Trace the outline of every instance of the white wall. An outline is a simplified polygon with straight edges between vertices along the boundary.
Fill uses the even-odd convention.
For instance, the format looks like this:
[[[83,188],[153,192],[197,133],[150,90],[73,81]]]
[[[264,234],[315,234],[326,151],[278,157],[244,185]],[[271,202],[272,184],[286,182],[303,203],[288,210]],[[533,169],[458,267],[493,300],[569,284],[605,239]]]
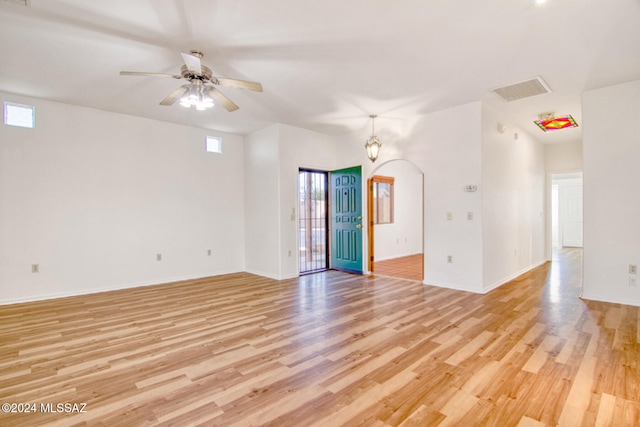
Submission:
[[[484,261],[483,276],[483,289],[487,291],[512,279],[545,261],[545,179],[544,148],[542,144],[520,129],[516,127],[489,106],[483,106],[483,152],[482,156],[483,218],[483,257]],[[507,130],[503,133],[498,132],[498,123],[507,124]]]
[[[240,271],[244,269],[244,199],[244,145],[242,137],[75,106],[0,93],[1,100],[33,105],[36,109],[36,129],[27,129],[0,125],[0,303],[69,295]],[[205,153],[204,141],[206,134],[223,138],[223,154]],[[31,273],[31,264],[39,264],[40,273]],[[158,253],[162,254],[162,262],[155,261]]]
[[[555,144],[545,144],[544,148],[545,152],[546,186],[546,192],[545,199],[550,207],[551,206],[553,174],[562,173],[570,173],[581,172],[583,169],[583,142],[580,140]],[[546,216],[546,228],[547,244],[545,256],[547,260],[552,260],[552,249],[554,236],[559,237],[553,230],[553,221],[551,209],[547,209]]]
[[[396,134],[379,131],[384,149],[376,165],[366,159],[364,144],[369,132],[368,126],[360,133],[333,137],[278,124],[244,137],[223,134],[223,156],[203,152],[204,139],[208,131],[89,109],[24,98],[11,99],[38,106],[37,130],[2,127],[0,199],[0,276],[3,302],[72,294],[243,270],[279,279],[298,275],[297,220],[290,215],[297,206],[297,172],[300,167],[328,170],[363,165],[363,187],[378,165],[393,159],[409,159],[424,175],[424,223],[425,283],[480,293],[535,261],[539,242],[531,236],[536,223],[539,162],[542,153],[526,141],[514,154],[519,167],[483,175],[483,159],[491,171],[505,166],[500,159],[511,155],[500,139],[493,140],[484,133],[492,119],[479,101],[422,116]],[[493,215],[485,225],[483,195],[487,190],[489,199],[502,203],[512,219],[518,216],[526,225],[511,224],[509,230],[493,230]],[[504,240],[519,253],[507,268],[493,270],[499,255],[484,251],[494,237]],[[517,181],[517,185],[500,196],[502,177]],[[466,184],[479,185],[475,193],[464,192]],[[32,263],[40,263],[41,273],[30,273]],[[365,231],[363,239],[364,261],[368,258]],[[155,262],[155,253],[163,253],[163,261]],[[214,256],[206,257],[206,249],[212,249]]]
[[[423,236],[425,260],[424,283],[451,288],[482,292],[482,252],[481,165],[481,102],[475,102],[421,116],[412,123],[406,125],[402,133],[385,133],[384,117],[376,118],[376,132],[384,144],[379,158],[374,165],[366,157],[364,143],[370,134],[369,124],[358,134],[343,135],[335,139],[339,148],[338,167],[363,165],[363,178],[372,176],[377,165],[396,159],[408,159],[424,173],[424,221]],[[464,186],[468,184],[477,184],[481,188],[475,193],[464,192]],[[366,241],[368,233],[363,229],[364,261],[368,257]],[[474,212],[476,218],[472,221],[466,221],[468,211]],[[453,213],[453,221],[447,221],[447,212]],[[452,255],[453,263],[447,263],[447,255]]]
[[[424,283],[440,286],[477,292],[482,292],[482,222],[481,145],[481,102],[474,102],[424,116],[411,130],[401,155],[416,164],[424,172],[424,250],[425,258]],[[465,185],[478,185],[478,191],[471,193],[464,191]],[[468,212],[473,212],[474,219],[470,221],[466,219]],[[452,220],[446,219],[449,211],[452,215]],[[448,263],[448,256],[452,256],[452,263]]]
[[[245,177],[246,187],[245,200],[246,210],[245,233],[245,243],[246,271],[280,280],[299,275],[298,211],[298,168],[310,168],[322,170],[330,170],[335,168],[335,148],[330,138],[322,134],[281,124],[275,124],[267,128],[249,135],[246,139],[245,160]]]
[[[300,168],[307,168],[327,171],[335,169],[336,150],[330,137],[323,134],[286,125],[280,123],[280,145],[279,156],[280,196],[281,214],[280,219],[282,242],[280,254],[280,278],[296,277],[299,273],[298,210],[299,206],[298,189],[298,173]]]
[[[497,134],[497,122],[508,122],[479,101],[424,115],[404,127],[404,133],[383,136],[384,126],[378,126],[383,145],[378,164],[394,159],[408,159],[424,173],[424,252],[425,256],[424,283],[475,292],[486,292],[544,261],[545,236],[544,231],[545,190],[544,147],[530,136],[507,123],[511,129],[510,133]],[[345,135],[337,139],[342,155],[339,160],[345,166],[363,162],[363,177],[374,175],[375,166],[364,159],[364,149],[352,141],[366,141],[366,132],[359,135]],[[476,192],[464,192],[465,185],[477,185]],[[516,145],[513,138],[515,131],[519,131],[519,138]],[[447,220],[447,213],[452,213],[452,220]],[[470,212],[473,219],[467,219]]]
[[[279,125],[276,124],[247,136],[245,140],[245,153],[244,176],[245,188],[244,192],[245,200],[244,244],[245,250],[245,269],[249,272],[271,278],[280,278],[280,223],[279,219],[281,214],[280,197],[279,156]]]
[[[571,142],[548,144],[544,144],[545,168],[548,173],[571,172],[582,171],[583,165],[583,152],[582,141],[571,141]]]
[[[417,254],[421,254],[423,250],[423,214],[422,210],[423,186],[423,174],[417,167],[407,160],[394,160],[379,166],[374,173],[378,175],[394,177],[394,223],[375,225],[375,260],[379,261]]]
[[[583,294],[585,298],[640,306],[640,282],[638,287],[629,287],[629,264],[640,265],[640,200],[636,186],[640,178],[640,80],[619,85],[586,92],[583,96],[584,205]]]

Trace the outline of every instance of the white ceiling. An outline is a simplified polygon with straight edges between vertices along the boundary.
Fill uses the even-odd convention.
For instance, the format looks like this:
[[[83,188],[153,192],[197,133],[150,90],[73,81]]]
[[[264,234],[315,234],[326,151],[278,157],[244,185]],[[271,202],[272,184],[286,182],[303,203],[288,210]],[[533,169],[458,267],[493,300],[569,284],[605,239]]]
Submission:
[[[581,139],[581,128],[542,133],[533,123],[539,113],[572,114],[581,125],[581,92],[640,78],[640,0],[549,0],[540,6],[528,0],[30,0],[30,8],[17,5],[15,0],[0,0],[0,87],[2,91],[244,135],[277,122],[334,135],[370,129],[369,114],[379,114],[375,128],[394,127],[400,136],[423,114],[481,99],[505,114],[506,123],[515,123],[545,143]],[[184,81],[162,78],[119,76],[121,70],[178,73],[182,62],[179,52],[200,49],[205,55],[203,61],[218,76],[258,81],[264,85],[263,94],[225,87],[220,89],[241,107],[232,114],[220,107],[201,112],[175,105],[167,107],[157,104]],[[554,92],[509,103],[502,102],[490,89],[541,75]]]

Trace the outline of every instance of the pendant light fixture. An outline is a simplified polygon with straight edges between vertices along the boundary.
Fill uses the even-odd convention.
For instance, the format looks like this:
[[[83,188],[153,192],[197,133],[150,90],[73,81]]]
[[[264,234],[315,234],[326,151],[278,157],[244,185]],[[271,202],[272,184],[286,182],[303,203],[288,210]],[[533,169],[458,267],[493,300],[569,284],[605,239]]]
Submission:
[[[366,150],[368,158],[373,162],[375,162],[379,154],[380,149],[382,144],[375,134],[374,127],[374,121],[377,115],[372,115],[368,116],[372,119],[372,134],[367,141],[365,145]]]

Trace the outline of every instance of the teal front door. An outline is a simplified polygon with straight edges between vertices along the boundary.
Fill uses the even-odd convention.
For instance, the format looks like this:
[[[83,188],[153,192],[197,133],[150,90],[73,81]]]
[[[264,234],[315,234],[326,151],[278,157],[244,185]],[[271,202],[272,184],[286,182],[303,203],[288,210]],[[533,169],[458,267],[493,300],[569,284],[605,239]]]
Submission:
[[[362,202],[361,167],[357,166],[331,172],[330,177],[331,235],[331,267],[338,270],[354,273],[362,274]]]

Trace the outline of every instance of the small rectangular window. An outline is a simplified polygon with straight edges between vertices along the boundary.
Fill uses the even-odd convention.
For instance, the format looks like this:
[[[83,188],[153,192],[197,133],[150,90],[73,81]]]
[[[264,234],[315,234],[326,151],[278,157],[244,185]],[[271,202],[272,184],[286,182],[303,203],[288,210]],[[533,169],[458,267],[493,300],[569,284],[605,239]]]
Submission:
[[[207,136],[206,139],[206,152],[221,153],[222,151],[222,142],[221,138],[209,136]]]
[[[378,176],[377,175],[372,177],[373,193],[373,208],[374,224],[389,224],[394,222],[393,214],[394,212],[393,206],[394,202],[394,177]]]
[[[29,128],[35,128],[35,107],[27,105],[15,104],[16,103],[4,102],[4,124],[14,126]]]

